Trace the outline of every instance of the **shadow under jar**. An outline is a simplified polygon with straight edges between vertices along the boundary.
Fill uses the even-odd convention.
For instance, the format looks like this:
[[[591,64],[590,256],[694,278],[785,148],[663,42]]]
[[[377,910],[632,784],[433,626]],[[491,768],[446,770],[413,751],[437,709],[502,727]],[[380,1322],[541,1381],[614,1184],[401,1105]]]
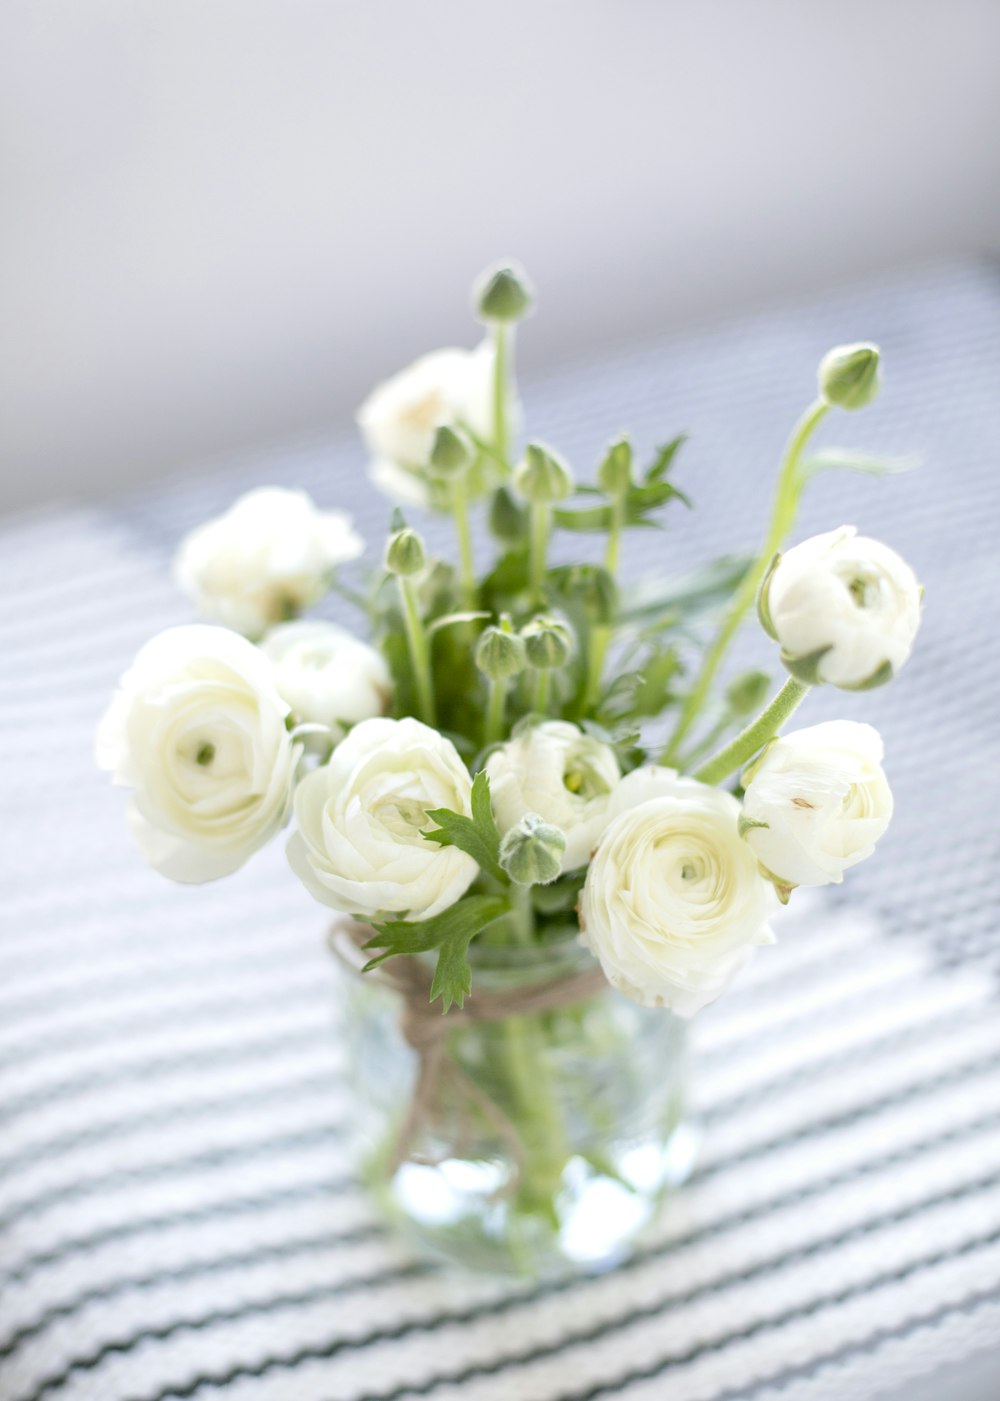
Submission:
[[[635,1237],[652,1220],[668,1189],[686,1179],[693,1165],[697,1137],[686,1116],[687,1024],[670,1013],[638,1006],[608,986],[590,952],[573,936],[530,948],[471,943],[473,994],[446,1015],[428,1001],[433,960],[398,957],[363,976],[360,943],[372,931],[344,922],[330,936],[340,975],[342,1021],[362,1174],[383,1208],[422,1249],[472,1268],[540,1277],[575,1268],[598,1269],[622,1260]]]

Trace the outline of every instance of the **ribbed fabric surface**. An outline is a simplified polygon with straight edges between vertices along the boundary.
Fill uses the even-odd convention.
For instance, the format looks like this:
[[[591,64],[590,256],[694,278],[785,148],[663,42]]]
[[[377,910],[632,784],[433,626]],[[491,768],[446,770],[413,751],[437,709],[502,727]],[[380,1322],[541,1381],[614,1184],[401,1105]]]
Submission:
[[[381,1227],[355,1182],[343,1147],[351,1116],[324,937],[325,918],[286,869],[280,842],[227,882],[193,889],[171,887],[146,869],[125,835],[122,799],[91,766],[92,731],[118,675],[151,632],[190,616],[169,580],[168,558],[181,533],[256,482],[305,485],[323,504],[347,504],[376,548],[388,508],[366,486],[361,449],[349,438],[280,446],[97,508],[55,509],[8,523],[0,532],[0,734],[3,894],[0,910],[0,1398],[4,1401],[209,1401],[587,1400],[602,1396],[679,1401],[864,1398],[996,1343],[1000,1332],[1000,1028],[996,1002],[998,691],[996,530],[1000,520],[1000,284],[988,267],[940,267],[679,342],[628,349],[527,387],[531,431],[562,448],[584,473],[609,435],[628,425],[640,449],[688,428],[677,479],[697,500],[665,533],[631,538],[629,569],[671,571],[755,541],[782,438],[812,392],[812,367],[831,342],[873,337],[886,351],[886,390],[874,409],[829,423],[822,440],[923,455],[926,465],[905,479],[822,478],[809,495],[797,536],[849,522],[896,545],[927,584],[927,618],[915,657],[894,686],[867,696],[816,695],[805,715],[868,718],[882,729],[899,812],[878,856],[836,892],[801,901],[729,996],[697,1021],[697,1094],[706,1127],[699,1169],[628,1263],[604,1275],[540,1288],[427,1270]],[[773,661],[766,639],[748,628],[743,659]],[[346,603],[326,610],[353,626]]]

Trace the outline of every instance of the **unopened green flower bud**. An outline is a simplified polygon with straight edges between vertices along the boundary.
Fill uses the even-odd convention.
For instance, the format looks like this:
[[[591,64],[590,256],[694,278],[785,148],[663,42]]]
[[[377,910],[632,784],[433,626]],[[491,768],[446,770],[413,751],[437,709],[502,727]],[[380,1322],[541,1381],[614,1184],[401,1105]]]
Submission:
[[[597,480],[601,490],[610,496],[621,496],[632,483],[632,448],[629,441],[623,438],[610,446],[598,469]]]
[[[524,640],[528,665],[539,670],[549,670],[561,667],[568,661],[573,649],[573,635],[567,624],[550,616],[538,616],[523,628],[521,635]]]
[[[402,577],[408,577],[419,573],[426,566],[426,551],[420,535],[412,528],[404,527],[390,536],[387,544],[385,556],[385,567],[390,573]]]
[[[499,861],[501,866],[515,883],[522,886],[545,885],[557,879],[561,870],[561,862],[566,846],[566,836],[560,828],[544,821],[537,813],[527,813],[502,838],[499,849]]]
[[[617,615],[618,592],[613,576],[603,567],[587,564],[572,565],[562,572],[561,592],[578,603],[584,610],[590,623],[601,626],[611,624]]]
[[[436,428],[429,460],[431,470],[442,476],[454,476],[466,470],[472,462],[475,450],[471,441],[465,433],[447,425],[442,425]]]
[[[537,443],[531,443],[526,446],[524,459],[516,469],[514,479],[516,488],[522,496],[534,504],[550,504],[566,498],[573,491],[573,479],[569,468],[564,461],[550,450]]]
[[[770,685],[770,678],[767,673],[757,670],[752,670],[737,677],[727,686],[725,696],[730,713],[735,716],[745,716],[756,712],[762,707],[767,697]]]
[[[494,492],[490,503],[489,516],[489,527],[494,536],[507,543],[514,543],[523,539],[527,534],[528,524],[526,509],[515,499],[507,487],[501,486]]]
[[[489,322],[512,322],[523,318],[531,308],[534,300],[534,290],[523,269],[517,263],[505,263],[488,268],[476,282],[474,292],[474,303],[477,315],[483,320]]]
[[[475,658],[477,667],[490,681],[506,681],[518,674],[525,668],[525,645],[522,639],[510,629],[509,620],[504,619],[499,626],[492,626],[485,629],[477,644]]]
[[[818,374],[820,393],[825,402],[848,410],[861,409],[873,401],[880,387],[880,350],[875,344],[859,343],[835,347],[826,354],[820,363]]]

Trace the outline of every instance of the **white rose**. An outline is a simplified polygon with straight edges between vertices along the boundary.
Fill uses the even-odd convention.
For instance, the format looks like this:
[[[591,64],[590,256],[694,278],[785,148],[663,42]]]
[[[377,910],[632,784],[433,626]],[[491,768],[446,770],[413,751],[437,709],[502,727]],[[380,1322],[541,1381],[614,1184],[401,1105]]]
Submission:
[[[859,536],[854,527],[848,526],[810,538],[778,557],[761,589],[759,608],[762,624],[782,646],[782,659],[793,674],[810,683],[827,682],[848,689],[863,689],[889,680],[908,659],[920,623],[921,590],[912,570],[894,551],[879,541]]]
[[[273,487],[251,490],[235,502],[226,512],[196,528],[182,541],[174,562],[175,577],[182,590],[193,599],[204,616],[252,637],[259,637],[270,625],[283,621],[324,596],[334,567],[359,556],[364,546],[344,512],[319,512],[305,492]]]
[[[299,747],[292,742],[284,722],[290,708],[278,693],[271,665],[252,644],[226,628],[196,625],[172,628],[156,636],[140,650],[98,729],[97,762],[112,773],[114,782],[134,789],[128,819],[133,836],[154,869],[175,880],[195,884],[233,873],[284,824],[288,814]]]
[[[490,754],[485,765],[490,782],[494,813],[502,835],[514,826],[529,812],[560,828],[566,836],[566,846],[560,866],[564,872],[584,866],[607,820],[610,797],[620,780],[620,770],[613,749],[566,721],[548,721],[529,727]]]
[[[807,886],[841,882],[844,871],[869,856],[888,825],[894,808],[891,792],[881,765],[884,743],[871,725],[847,721],[832,721],[795,731],[772,742],[748,772],[741,825],[745,839],[766,871],[788,886]]]
[[[423,473],[428,463],[437,427],[462,423],[486,441],[493,436],[493,396],[495,357],[492,343],[485,340],[475,351],[448,348],[429,353],[375,388],[358,410],[357,421],[371,457],[370,474],[374,482],[388,497],[423,506],[429,505],[429,492]]]
[[[777,898],[738,833],[739,804],[730,794],[664,770],[644,770],[622,781],[615,806],[632,796],[642,799],[637,805],[620,812],[605,830],[589,867],[580,903],[581,934],[614,986],[643,1005],[665,1007],[689,1017],[719,996],[758,945],[774,942],[767,921],[777,907]]]
[[[360,722],[335,750],[329,764],[307,775],[296,789],[295,812],[298,829],[287,844],[292,867],[316,899],[340,911],[370,919],[381,913],[398,913],[419,920],[439,913],[459,899],[479,872],[476,860],[459,849],[426,840],[423,833],[435,825],[427,810],[443,807],[471,816],[471,778],[453,744],[435,730],[410,717],[399,720],[378,717]]]
[[[269,632],[260,647],[274,665],[278,689],[299,720],[324,725],[331,729],[338,740],[343,737],[344,727],[384,713],[391,693],[391,680],[387,664],[379,652],[334,624],[320,621],[303,621],[280,625]]]

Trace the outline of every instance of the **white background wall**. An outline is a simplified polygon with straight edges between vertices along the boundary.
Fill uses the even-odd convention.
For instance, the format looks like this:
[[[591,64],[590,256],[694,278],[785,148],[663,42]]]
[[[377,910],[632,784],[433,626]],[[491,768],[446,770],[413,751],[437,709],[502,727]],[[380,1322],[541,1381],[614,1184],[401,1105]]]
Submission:
[[[526,349],[529,367],[629,336],[659,333],[906,261],[1000,248],[1000,4],[993,0],[493,0],[7,0],[0,15],[0,218],[1,509],[62,494],[94,493],[266,435],[344,420],[371,382],[431,345],[471,339],[465,288],[478,267],[503,253],[521,256],[544,291]]]

